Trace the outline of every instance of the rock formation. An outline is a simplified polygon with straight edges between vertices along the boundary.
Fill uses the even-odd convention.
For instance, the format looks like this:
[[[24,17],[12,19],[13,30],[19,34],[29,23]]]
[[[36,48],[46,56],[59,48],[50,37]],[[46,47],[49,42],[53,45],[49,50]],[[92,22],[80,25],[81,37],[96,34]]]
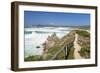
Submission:
[[[47,41],[46,39],[45,43],[43,43],[44,48],[47,49],[53,47],[56,43],[60,41],[60,40],[56,35],[56,33],[54,33],[50,36],[48,36]]]

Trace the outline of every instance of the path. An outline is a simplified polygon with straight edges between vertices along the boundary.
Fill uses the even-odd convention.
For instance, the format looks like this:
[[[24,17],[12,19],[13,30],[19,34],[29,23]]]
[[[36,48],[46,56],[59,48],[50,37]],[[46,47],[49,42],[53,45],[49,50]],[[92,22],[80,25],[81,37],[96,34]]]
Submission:
[[[77,59],[83,59],[83,57],[81,57],[79,51],[81,50],[81,46],[77,43],[78,39],[78,34],[75,34],[75,38],[74,45],[75,50],[74,51],[74,58]]]

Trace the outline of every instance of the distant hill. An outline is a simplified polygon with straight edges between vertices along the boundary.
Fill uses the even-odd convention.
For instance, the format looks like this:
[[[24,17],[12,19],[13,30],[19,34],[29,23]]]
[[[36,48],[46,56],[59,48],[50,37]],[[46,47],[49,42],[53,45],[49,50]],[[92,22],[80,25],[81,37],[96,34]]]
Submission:
[[[41,27],[91,27],[88,25],[71,25],[65,24],[67,25],[58,24],[60,25],[48,24],[36,24],[32,25],[26,25],[23,27],[27,28],[30,27],[28,28],[34,27],[38,27],[36,28]]]

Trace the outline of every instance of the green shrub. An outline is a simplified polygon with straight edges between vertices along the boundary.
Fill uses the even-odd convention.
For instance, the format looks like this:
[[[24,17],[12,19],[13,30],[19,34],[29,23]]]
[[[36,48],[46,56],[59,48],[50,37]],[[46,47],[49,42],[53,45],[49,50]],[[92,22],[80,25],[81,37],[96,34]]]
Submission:
[[[80,54],[81,56],[85,58],[90,58],[90,48],[89,47],[87,48],[88,47],[83,47],[82,49],[81,47]]]
[[[24,61],[38,61],[43,60],[41,56],[37,55],[35,56],[30,56],[25,58]]]
[[[80,30],[76,30],[76,33],[80,35],[80,36],[89,37],[90,37],[90,33],[86,31]]]

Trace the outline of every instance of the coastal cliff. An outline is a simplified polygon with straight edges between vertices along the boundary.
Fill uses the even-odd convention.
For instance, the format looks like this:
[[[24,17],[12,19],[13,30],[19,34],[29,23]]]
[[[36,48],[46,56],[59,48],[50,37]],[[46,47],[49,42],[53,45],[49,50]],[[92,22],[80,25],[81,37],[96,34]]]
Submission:
[[[62,38],[60,39],[57,37],[55,33],[54,33],[50,36],[48,36],[48,37],[44,45],[43,44],[44,48],[44,52],[43,57],[44,59],[48,59],[48,60],[54,56],[54,55],[58,53],[58,51],[59,51],[63,48],[67,46],[67,52],[66,50],[67,54],[67,58],[65,59],[76,59],[85,58],[83,59],[88,58],[90,58],[90,33],[84,30],[73,30],[71,31],[66,35]],[[65,57],[64,56],[64,52],[62,52],[57,55],[59,56],[56,56],[56,59],[64,59]],[[75,38],[77,38],[76,42],[75,39]],[[77,37],[75,36],[77,33]],[[77,44],[79,45],[76,45]],[[79,56],[81,57],[78,57]]]

